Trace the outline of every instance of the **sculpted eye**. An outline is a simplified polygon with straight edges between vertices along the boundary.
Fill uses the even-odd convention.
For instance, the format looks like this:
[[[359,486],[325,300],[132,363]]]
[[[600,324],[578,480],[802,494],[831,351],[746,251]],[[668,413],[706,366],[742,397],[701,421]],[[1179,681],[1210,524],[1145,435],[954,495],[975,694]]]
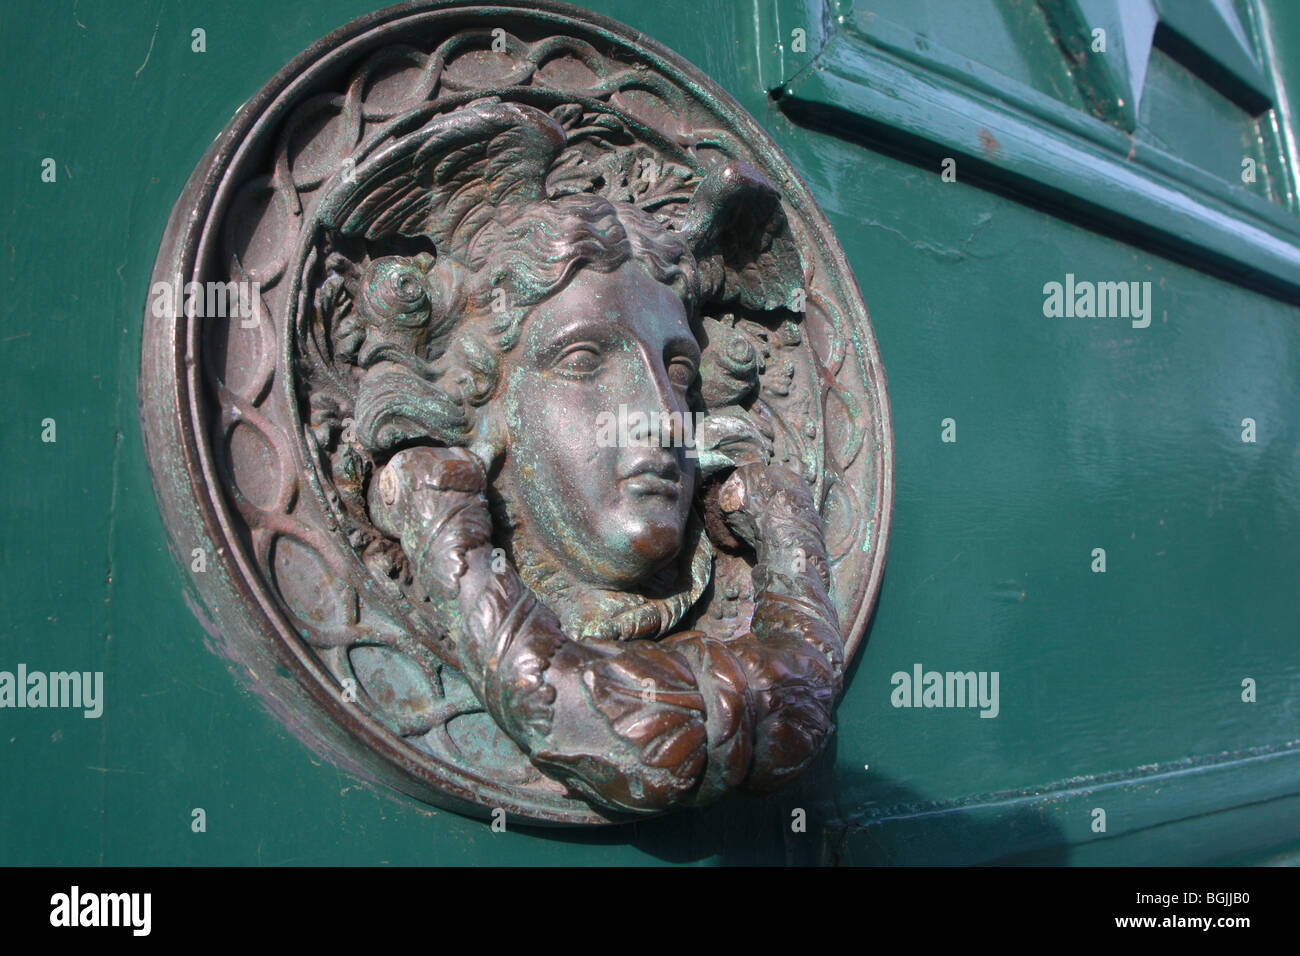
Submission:
[[[602,360],[601,353],[594,345],[587,343],[572,346],[564,351],[554,363],[555,370],[563,374],[575,377],[582,377],[593,374],[601,368]]]
[[[675,385],[684,388],[689,388],[695,381],[697,373],[697,366],[691,359],[685,356],[676,356],[670,362],[668,368],[669,377]]]

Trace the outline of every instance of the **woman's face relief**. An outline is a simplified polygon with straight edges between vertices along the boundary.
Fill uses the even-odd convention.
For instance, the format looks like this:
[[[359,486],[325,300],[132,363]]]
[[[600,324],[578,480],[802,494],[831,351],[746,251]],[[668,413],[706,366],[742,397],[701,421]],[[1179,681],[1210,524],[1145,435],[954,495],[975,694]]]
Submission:
[[[502,415],[508,450],[500,476],[514,495],[535,540],[585,583],[606,588],[630,588],[670,562],[682,547],[697,480],[696,463],[688,439],[692,412],[687,398],[697,379],[701,353],[681,299],[671,288],[655,280],[638,261],[628,260],[612,271],[582,269],[563,290],[537,307],[527,319],[519,345],[504,357],[502,388],[488,413]]]

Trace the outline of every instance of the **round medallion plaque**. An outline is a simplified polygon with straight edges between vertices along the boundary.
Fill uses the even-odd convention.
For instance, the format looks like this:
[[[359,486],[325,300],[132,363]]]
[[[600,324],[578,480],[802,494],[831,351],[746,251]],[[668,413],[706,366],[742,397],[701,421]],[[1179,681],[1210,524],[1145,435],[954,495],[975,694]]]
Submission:
[[[892,450],[885,380],[866,310],[840,248],[807,189],[767,135],[727,94],[679,57],[627,27],[568,5],[411,3],[363,17],[313,45],[248,102],[204,156],[175,207],[158,257],[145,320],[140,396],[147,450],[172,547],[189,569],[209,631],[295,733],[359,771],[429,802],[461,811],[562,824],[602,824],[781,786],[813,761],[833,732],[832,713],[879,587],[891,508]]]

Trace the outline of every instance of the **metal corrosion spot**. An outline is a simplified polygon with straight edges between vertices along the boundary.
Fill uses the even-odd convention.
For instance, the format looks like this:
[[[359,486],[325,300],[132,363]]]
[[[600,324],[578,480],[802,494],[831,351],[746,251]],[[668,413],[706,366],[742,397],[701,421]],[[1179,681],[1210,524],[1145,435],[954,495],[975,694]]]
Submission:
[[[746,495],[744,483],[740,481],[738,473],[733,473],[723,484],[719,491],[719,506],[725,513],[734,513],[743,509],[746,503]]]

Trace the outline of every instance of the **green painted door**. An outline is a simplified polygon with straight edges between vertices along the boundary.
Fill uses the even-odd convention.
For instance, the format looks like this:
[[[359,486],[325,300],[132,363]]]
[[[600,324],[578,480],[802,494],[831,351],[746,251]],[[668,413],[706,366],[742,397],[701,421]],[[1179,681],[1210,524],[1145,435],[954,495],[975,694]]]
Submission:
[[[863,289],[889,377],[897,478],[892,540],[877,611],[840,707],[834,750],[795,788],[767,801],[743,801],[597,833],[492,829],[355,779],[304,747],[217,656],[167,547],[140,439],[136,392],[142,314],[163,226],[189,171],[239,106],[295,54],[369,6],[340,0],[205,6],[74,4],[69,10],[23,0],[0,10],[8,95],[4,98],[3,399],[0,457],[8,466],[0,563],[6,607],[0,670],[103,672],[102,712],[1,708],[0,864],[625,864],[746,862],[957,863],[999,860],[1086,864],[1255,862],[1300,849],[1300,375],[1300,221],[1292,98],[1300,96],[1300,7],[1285,1],[1106,3],[1099,0],[592,0],[590,6],[665,43],[713,77],[768,129],[823,205]],[[975,674],[976,700],[957,701],[951,675]]]

